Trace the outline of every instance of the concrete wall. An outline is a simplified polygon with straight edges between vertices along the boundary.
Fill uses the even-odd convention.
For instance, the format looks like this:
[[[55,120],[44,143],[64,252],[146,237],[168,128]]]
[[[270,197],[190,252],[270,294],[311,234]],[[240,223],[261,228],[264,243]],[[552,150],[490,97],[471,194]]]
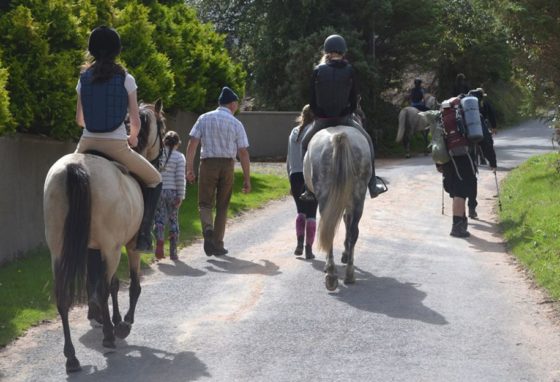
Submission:
[[[19,135],[12,137],[0,137],[0,264],[11,259],[20,254],[45,243],[42,202],[44,181],[48,170],[54,162],[62,156],[75,150],[75,144],[58,142],[33,136]]]
[[[75,150],[76,144],[58,142],[50,139],[20,134],[10,137],[0,137],[0,265],[25,252],[45,243],[42,200],[44,180],[51,165],[62,156]],[[288,135],[294,125],[298,112],[245,112],[238,116],[246,128],[250,144],[251,160],[276,159],[281,161],[285,160]],[[176,131],[181,135],[183,143],[181,148],[184,153],[188,134],[198,115],[180,112],[176,115],[167,117],[167,128]]]
[[[247,133],[250,145],[249,151],[252,160],[274,160],[283,161],[286,157],[288,137],[289,133],[296,124],[295,120],[300,112],[272,112],[244,112],[240,113],[236,116],[243,124]],[[196,114],[184,112],[180,112],[173,116],[167,116],[167,126],[168,130],[175,130],[180,134],[184,146],[188,138],[188,135],[198,116]],[[182,147],[183,152],[186,147]]]

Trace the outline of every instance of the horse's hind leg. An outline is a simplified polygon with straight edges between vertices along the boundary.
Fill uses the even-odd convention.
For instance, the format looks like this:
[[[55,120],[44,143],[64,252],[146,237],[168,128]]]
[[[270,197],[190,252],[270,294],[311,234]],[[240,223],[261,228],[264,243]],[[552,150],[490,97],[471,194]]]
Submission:
[[[333,257],[333,251],[332,244],[327,253],[327,258],[325,268],[326,273],[325,278],[325,284],[326,288],[330,291],[334,291],[338,286],[338,278],[336,273],[336,269]]]
[[[129,335],[134,319],[135,310],[139,296],[141,292],[140,279],[140,257],[138,252],[133,249],[134,245],[128,246],[127,244],[127,251],[129,264],[130,276],[129,299],[130,300],[129,309],[124,318],[124,321],[122,321],[116,326],[115,333],[119,338],[125,338]]]
[[[122,320],[122,316],[121,318],[118,302],[118,293],[120,285],[119,278],[115,275],[114,275],[111,282],[110,289],[110,293],[112,301],[113,311],[112,321],[115,326],[117,326]]]
[[[344,283],[347,284],[351,284],[355,283],[354,266],[354,250],[359,234],[359,224],[363,211],[363,200],[354,202],[357,207],[355,207],[353,213],[345,216],[346,231],[345,246],[345,254],[347,254],[346,273]]]
[[[102,324],[101,305],[99,291],[99,284],[104,273],[104,269],[101,257],[101,251],[94,249],[88,249],[87,260],[88,258],[87,271],[87,281],[88,309],[87,318],[96,320],[98,323]]]
[[[110,313],[108,305],[108,301],[110,293],[110,285],[108,281],[107,282],[107,277],[103,277],[100,281],[99,288],[98,288],[100,296],[101,302],[101,312],[103,320],[103,331],[104,335],[103,342],[103,346],[110,348],[115,348],[115,340],[114,327],[111,321]]]
[[[61,318],[63,326],[64,338],[64,354],[66,358],[66,369],[67,373],[79,371],[82,369],[79,362],[75,355],[75,349],[72,342],[71,337],[68,316],[69,309],[70,305],[69,301],[57,301],[57,308]]]

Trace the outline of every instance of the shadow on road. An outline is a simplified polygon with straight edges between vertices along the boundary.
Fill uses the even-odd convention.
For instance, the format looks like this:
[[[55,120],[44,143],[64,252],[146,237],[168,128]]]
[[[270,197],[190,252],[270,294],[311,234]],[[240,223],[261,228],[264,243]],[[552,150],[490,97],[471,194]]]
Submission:
[[[356,283],[352,285],[346,285],[342,282],[345,272],[345,266],[337,266],[337,274],[341,277],[338,289],[332,295],[338,299],[358,309],[374,313],[384,314],[390,317],[415,320],[435,325],[444,325],[448,324],[446,317],[421,304],[428,294],[416,288],[413,283],[403,283],[393,278],[387,277],[378,277],[355,266]],[[325,262],[316,260],[312,262],[314,268],[323,272]]]
[[[162,263],[157,263],[158,269],[167,275],[172,276],[181,276],[198,277],[202,276],[206,274],[204,271],[191,267],[185,263],[179,260],[174,262],[174,264]]]
[[[255,262],[243,260],[234,257],[226,256],[220,256],[219,260],[217,259],[210,259],[207,261],[213,265],[207,266],[206,269],[211,272],[238,274],[260,274],[269,276],[273,276],[281,274],[277,265],[269,260],[260,260],[265,264],[262,265]]]
[[[100,329],[91,329],[79,339],[85,346],[103,353],[107,362],[107,367],[101,370],[97,366],[87,365],[82,365],[82,371],[78,373],[69,375],[67,381],[96,380],[105,381],[193,381],[203,377],[211,377],[206,365],[192,352],[184,352],[172,353],[164,350],[141,346],[128,345],[125,341],[117,341],[117,348],[109,350],[101,346],[102,333]]]

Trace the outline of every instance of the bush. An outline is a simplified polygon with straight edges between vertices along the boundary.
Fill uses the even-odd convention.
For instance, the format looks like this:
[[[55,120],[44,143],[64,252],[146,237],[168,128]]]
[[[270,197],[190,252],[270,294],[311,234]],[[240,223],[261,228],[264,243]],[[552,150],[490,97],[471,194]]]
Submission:
[[[10,101],[7,89],[6,88],[8,76],[8,72],[7,69],[3,68],[0,61],[0,135],[4,133],[14,131],[15,126],[9,108]]]

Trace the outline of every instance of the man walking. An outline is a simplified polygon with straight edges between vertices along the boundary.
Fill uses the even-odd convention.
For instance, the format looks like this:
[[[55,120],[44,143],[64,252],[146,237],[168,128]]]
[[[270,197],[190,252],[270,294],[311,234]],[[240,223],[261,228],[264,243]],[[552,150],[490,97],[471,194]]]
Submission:
[[[244,178],[242,192],[247,193],[251,191],[250,172],[250,157],[247,149],[249,145],[245,130],[241,122],[235,118],[234,114],[238,108],[238,96],[227,86],[222,89],[218,101],[219,107],[200,116],[191,130],[186,152],[187,156],[186,173],[187,180],[191,183],[195,181],[193,166],[195,154],[199,143],[201,144],[198,193],[198,202],[200,217],[204,239],[204,250],[207,256],[219,256],[227,254],[228,250],[224,248],[224,237],[227,218],[227,212],[233,188],[235,157],[239,156]],[[212,217],[214,203],[216,208],[215,218]]]

